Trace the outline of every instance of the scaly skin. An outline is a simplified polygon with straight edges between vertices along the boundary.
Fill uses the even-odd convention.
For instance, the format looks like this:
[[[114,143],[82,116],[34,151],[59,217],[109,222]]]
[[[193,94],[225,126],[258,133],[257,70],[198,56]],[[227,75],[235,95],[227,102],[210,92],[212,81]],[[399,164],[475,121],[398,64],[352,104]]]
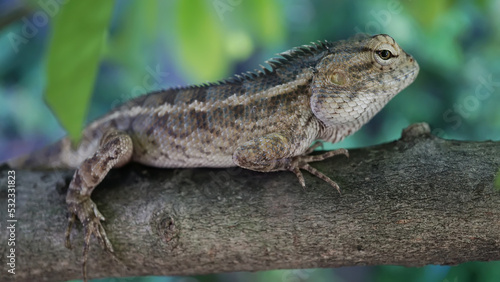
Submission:
[[[314,156],[309,156],[311,144],[316,140],[337,142],[356,131],[369,120],[394,96],[414,81],[419,71],[418,63],[387,35],[368,36],[364,35],[337,42],[322,42],[309,46],[304,46],[279,54],[283,57],[267,62],[272,68],[236,76],[218,83],[170,89],[141,96],[126,103],[90,124],[84,131],[82,140],[77,150],[72,150],[68,139],[64,139],[49,147],[26,157],[10,161],[11,167],[68,167],[77,168],[67,194],[67,201],[70,217],[67,235],[67,247],[72,223],[77,216],[84,226],[85,234],[83,272],[86,280],[86,264],[90,238],[93,233],[107,251],[114,251],[101,223],[104,218],[90,198],[92,191],[103,179],[109,170],[132,161],[156,167],[224,167],[239,166],[247,169],[264,172],[288,170],[296,174],[301,185],[306,186],[300,169],[306,170],[324,180],[337,189],[339,185],[307,164],[340,154],[348,155],[347,150],[341,149]]]

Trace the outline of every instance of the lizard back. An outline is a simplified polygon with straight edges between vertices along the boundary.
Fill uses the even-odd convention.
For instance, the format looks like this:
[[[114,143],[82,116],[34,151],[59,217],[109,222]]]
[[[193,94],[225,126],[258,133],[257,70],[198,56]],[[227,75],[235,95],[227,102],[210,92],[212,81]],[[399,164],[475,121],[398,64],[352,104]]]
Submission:
[[[232,155],[238,145],[259,136],[286,129],[300,132],[318,121],[314,118],[309,104],[312,73],[311,69],[326,50],[326,43],[300,48],[293,53],[285,54],[283,58],[267,62],[272,66],[271,70],[263,67],[259,71],[245,73],[217,83],[170,89],[138,97],[126,103],[90,125],[87,129],[94,134],[105,131],[112,127],[128,132],[134,143],[133,160],[145,164],[161,167],[224,167],[233,166]],[[90,139],[98,139],[95,135]]]
[[[128,101],[92,123],[84,130],[82,140],[74,151],[66,138],[26,158],[16,160],[10,163],[26,167],[76,167],[99,147],[99,141],[106,132],[113,129],[126,132],[132,139],[134,148],[132,160],[157,167],[223,167],[234,166],[232,156],[236,148],[244,142],[275,132],[294,132],[295,155],[301,155],[315,139],[335,142],[354,132],[377,112],[398,92],[412,82],[418,72],[418,65],[410,56],[400,49],[391,37],[384,35],[371,36],[364,35],[336,42],[321,42],[292,49],[267,62],[271,67],[234,76],[223,81],[201,85],[173,88],[144,95]],[[374,48],[380,44],[395,45],[389,48],[396,54],[401,55],[399,68],[385,68],[378,63]]]

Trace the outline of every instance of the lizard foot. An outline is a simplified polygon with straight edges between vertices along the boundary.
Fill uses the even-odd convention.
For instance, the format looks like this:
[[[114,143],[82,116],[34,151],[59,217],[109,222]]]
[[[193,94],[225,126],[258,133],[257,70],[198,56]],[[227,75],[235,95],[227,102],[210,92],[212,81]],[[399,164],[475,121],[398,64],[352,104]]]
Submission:
[[[309,165],[309,162],[321,161],[328,158],[338,155],[342,154],[349,157],[349,152],[345,149],[339,149],[331,151],[318,155],[306,155],[312,152],[315,148],[321,145],[321,143],[316,143],[303,155],[294,157],[291,162],[289,168],[287,169],[291,171],[298,177],[299,181],[303,188],[305,188],[305,181],[301,171],[299,170],[301,169],[305,170],[326,182],[336,189],[340,194],[340,189],[337,183],[332,180],[327,176],[317,170]]]
[[[83,256],[82,269],[84,277],[84,281],[87,281],[86,269],[88,258],[88,254],[90,246],[90,241],[91,235],[94,235],[98,240],[102,248],[111,253],[114,252],[112,245],[107,236],[104,228],[100,222],[106,220],[98,210],[94,202],[88,197],[81,201],[68,203],[69,216],[68,221],[68,227],[66,231],[66,247],[71,249],[70,234],[76,216],[81,221],[84,227],[84,237]]]

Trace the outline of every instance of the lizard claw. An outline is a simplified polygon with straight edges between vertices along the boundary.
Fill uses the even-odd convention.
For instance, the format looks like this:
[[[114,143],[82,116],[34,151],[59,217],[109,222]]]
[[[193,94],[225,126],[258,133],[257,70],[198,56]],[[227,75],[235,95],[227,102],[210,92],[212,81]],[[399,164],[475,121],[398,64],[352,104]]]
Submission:
[[[305,181],[303,175],[298,166],[297,166],[290,168],[290,172],[291,170],[297,177],[299,181],[299,182],[304,189],[306,188]]]
[[[339,149],[331,151],[318,155],[306,155],[313,151],[317,147],[322,144],[315,143],[311,148],[313,150],[308,150],[305,155],[298,156],[293,158],[290,166],[288,169],[294,173],[298,177],[299,181],[303,188],[305,188],[305,181],[300,169],[306,170],[313,175],[323,180],[329,184],[333,187],[341,194],[339,185],[327,176],[317,170],[309,165],[309,162],[314,162],[319,161],[338,155],[342,154],[349,157],[349,152],[345,149]]]
[[[318,140],[314,142],[304,153],[304,155],[307,155],[313,152],[316,148],[321,147],[321,149],[324,149],[324,143],[325,142],[321,141]]]
[[[72,249],[70,235],[73,225],[74,224],[76,215],[75,214],[70,212],[69,216],[68,217],[68,223],[67,228],[65,234],[65,247],[69,249]]]
[[[81,221],[84,227],[84,238],[83,255],[82,270],[84,278],[84,281],[87,281],[87,272],[86,270],[88,258],[88,254],[90,247],[90,239],[93,234],[97,238],[102,248],[110,253],[114,253],[112,245],[107,236],[104,228],[100,222],[106,220],[98,210],[94,202],[89,197],[80,202],[76,203],[74,202],[68,205],[70,215],[68,221],[68,227],[66,233],[66,247],[71,249],[70,236],[71,229],[76,217]]]

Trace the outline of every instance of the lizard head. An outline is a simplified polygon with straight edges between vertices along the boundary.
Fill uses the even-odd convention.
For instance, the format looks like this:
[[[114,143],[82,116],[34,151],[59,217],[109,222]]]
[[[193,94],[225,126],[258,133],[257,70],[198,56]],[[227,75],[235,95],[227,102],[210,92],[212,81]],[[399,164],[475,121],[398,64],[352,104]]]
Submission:
[[[354,129],[352,133],[376,114],[388,101],[414,81],[419,71],[419,67],[415,59],[401,48],[392,37],[384,34],[372,36],[362,36],[327,45],[328,52],[320,59],[314,70],[312,85],[311,107],[315,115],[328,127],[348,127]]]

